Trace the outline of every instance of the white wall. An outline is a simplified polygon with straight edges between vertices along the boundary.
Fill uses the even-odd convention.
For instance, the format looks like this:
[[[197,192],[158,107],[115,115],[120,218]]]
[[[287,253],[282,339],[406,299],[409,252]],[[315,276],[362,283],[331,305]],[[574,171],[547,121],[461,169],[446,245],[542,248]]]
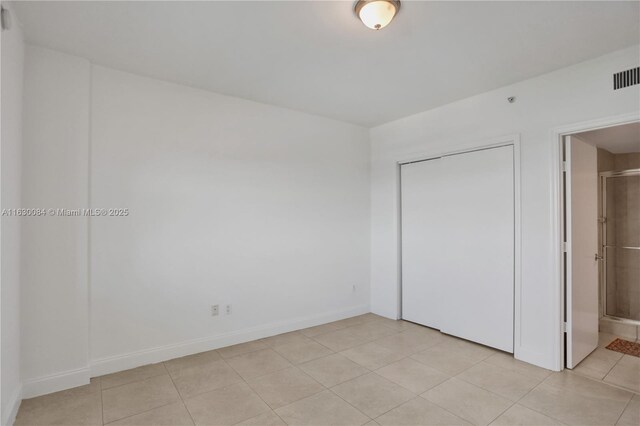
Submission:
[[[16,413],[21,394],[20,357],[20,219],[16,217],[2,216],[0,236],[1,242],[0,289],[1,311],[0,396],[0,422],[4,425],[11,422]],[[20,24],[12,12],[13,24],[10,30],[1,31],[1,81],[0,85],[1,101],[1,145],[0,150],[1,168],[1,209],[21,208],[21,192],[22,120],[22,100],[24,45]],[[5,6],[11,11],[10,6]]]
[[[105,217],[91,219],[91,357],[99,363],[117,362],[113,357],[178,344],[206,348],[217,345],[215,341],[199,342],[206,338],[339,312],[369,311],[369,146],[366,128],[154,80],[95,66],[92,78],[91,206],[95,208],[124,207],[132,211],[127,218]],[[212,304],[221,305],[221,315],[213,319],[209,311]],[[233,305],[231,317],[222,313],[224,303]]]
[[[28,47],[25,116],[25,205],[55,207],[129,208],[129,217],[76,218],[47,218],[28,221],[24,235],[25,279],[23,326],[26,391],[31,396],[101,374],[367,312],[369,308],[370,238],[369,143],[367,129],[307,114],[233,98],[95,66],[82,59],[36,47]],[[222,312],[214,319],[210,314],[211,304],[219,304]],[[222,305],[233,304],[232,316],[226,316]]]
[[[25,395],[56,390],[84,383],[88,377],[88,222],[86,217],[25,217],[22,230],[22,368]],[[25,60],[23,178],[22,206],[26,208],[82,208],[88,205],[89,63],[85,60],[43,49],[27,46]]]
[[[371,129],[372,151],[372,312],[391,317],[398,317],[398,195],[396,162],[421,155],[444,153],[477,145],[489,140],[511,134],[519,134],[521,138],[522,302],[519,310],[521,325],[520,341],[515,342],[516,357],[547,368],[557,368],[560,356],[557,341],[559,330],[559,308],[557,302],[560,294],[555,253],[558,245],[553,236],[554,211],[554,151],[557,147],[552,134],[554,128],[582,121],[638,112],[640,104],[640,86],[612,91],[612,73],[638,66],[640,61],[638,45],[600,58],[493,91],[466,99]],[[516,95],[517,101],[511,105],[506,99]],[[492,303],[489,297],[482,303]]]

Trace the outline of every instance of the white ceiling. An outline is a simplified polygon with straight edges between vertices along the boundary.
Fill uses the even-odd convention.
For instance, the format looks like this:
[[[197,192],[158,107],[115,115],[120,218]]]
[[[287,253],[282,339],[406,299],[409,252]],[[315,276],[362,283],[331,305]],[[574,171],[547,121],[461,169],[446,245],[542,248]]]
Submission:
[[[398,17],[386,28],[377,32],[367,29],[353,16],[353,1],[243,2],[53,2],[17,2],[15,7],[29,41],[91,59],[96,63],[127,71],[202,88],[221,93],[317,114],[367,126],[373,126],[602,55],[640,42],[640,2],[426,2],[404,1]]]
[[[640,152],[640,123],[629,124],[605,128],[587,132],[580,133],[576,135],[583,140],[597,147],[602,148],[614,154],[629,153],[635,153]]]

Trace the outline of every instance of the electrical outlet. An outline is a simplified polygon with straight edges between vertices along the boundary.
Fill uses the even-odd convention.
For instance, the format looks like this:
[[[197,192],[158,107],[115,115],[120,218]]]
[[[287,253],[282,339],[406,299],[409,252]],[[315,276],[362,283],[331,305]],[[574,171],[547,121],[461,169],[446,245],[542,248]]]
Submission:
[[[231,304],[227,304],[226,307],[226,314],[229,315],[232,313],[232,306]]]
[[[219,314],[219,305],[212,305],[211,308],[211,316],[218,316]]]

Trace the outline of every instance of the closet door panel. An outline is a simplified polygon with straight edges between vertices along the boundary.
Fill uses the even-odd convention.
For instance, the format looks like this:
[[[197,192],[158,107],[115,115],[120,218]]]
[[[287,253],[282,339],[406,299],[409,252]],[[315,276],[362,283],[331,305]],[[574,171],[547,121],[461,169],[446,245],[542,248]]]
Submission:
[[[442,202],[446,207],[446,216],[441,224],[442,234],[448,236],[438,242],[446,256],[446,285],[442,290],[442,301],[441,308],[444,312],[441,330],[446,333],[513,353],[514,285],[514,192],[513,146],[506,146],[445,157],[442,161],[443,174],[440,183],[447,188]]]
[[[439,329],[442,323],[441,319],[442,289],[447,279],[442,257],[442,252],[439,242],[447,237],[439,225],[443,220],[442,205],[446,189],[442,182],[441,158],[401,166],[401,216],[402,260],[402,319]]]

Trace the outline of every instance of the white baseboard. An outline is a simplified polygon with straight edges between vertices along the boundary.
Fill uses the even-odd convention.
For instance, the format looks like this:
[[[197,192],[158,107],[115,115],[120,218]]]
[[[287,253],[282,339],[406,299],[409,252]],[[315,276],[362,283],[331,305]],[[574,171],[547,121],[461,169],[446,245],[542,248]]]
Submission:
[[[204,338],[183,342],[176,344],[152,348],[111,357],[92,360],[91,365],[90,377],[95,377],[145,365],[169,360],[175,358],[246,342],[300,329],[314,326],[370,312],[369,305],[360,305],[345,309],[306,317],[300,317],[289,320],[272,323]]]
[[[68,389],[79,386],[88,384],[90,379],[90,369],[88,367],[79,369],[64,371],[59,373],[32,379],[24,380],[22,388],[22,398],[30,398],[55,392]]]
[[[2,426],[12,426],[15,421],[22,399],[22,387],[18,386],[14,393],[8,402],[6,407],[2,407],[2,412],[3,416],[2,421]]]

